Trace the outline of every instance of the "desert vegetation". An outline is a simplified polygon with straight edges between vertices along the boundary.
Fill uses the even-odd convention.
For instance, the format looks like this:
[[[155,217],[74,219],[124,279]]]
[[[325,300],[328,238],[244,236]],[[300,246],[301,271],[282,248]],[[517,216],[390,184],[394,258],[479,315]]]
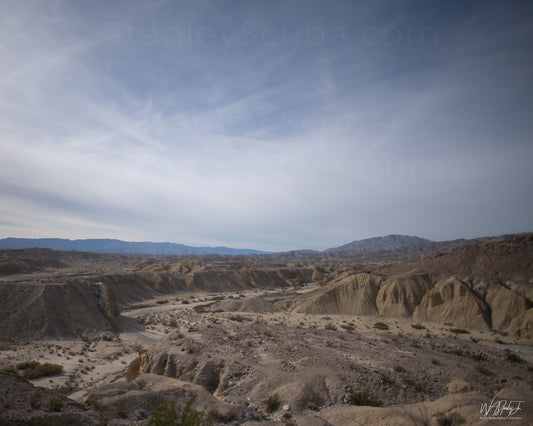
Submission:
[[[88,424],[175,424],[239,424],[268,422],[303,425],[318,420],[335,425],[351,424],[351,419],[360,418],[371,424],[389,415],[408,425],[419,421],[436,424],[469,424],[479,413],[479,405],[488,398],[533,399],[533,371],[530,329],[529,257],[523,254],[533,243],[526,237],[463,250],[406,263],[361,263],[345,260],[286,260],[256,257],[206,258],[176,258],[108,257],[97,256],[99,272],[89,276],[92,255],[58,256],[60,268],[0,277],[1,300],[24,301],[17,309],[6,304],[2,325],[5,331],[0,352],[2,383],[7,390],[3,395],[0,415],[5,422],[52,422],[77,416]]]

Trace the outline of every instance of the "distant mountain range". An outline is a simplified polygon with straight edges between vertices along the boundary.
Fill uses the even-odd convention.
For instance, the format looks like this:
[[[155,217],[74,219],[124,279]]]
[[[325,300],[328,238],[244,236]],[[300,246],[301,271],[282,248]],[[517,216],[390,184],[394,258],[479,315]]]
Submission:
[[[439,252],[444,253],[466,245],[474,245],[505,240],[521,234],[509,234],[493,237],[487,237],[472,239],[461,239],[436,242],[415,236],[399,235],[394,234],[385,236],[353,241],[347,244],[321,251],[307,250],[298,250],[280,253],[271,253],[250,249],[237,249],[225,247],[193,247],[175,243],[129,242],[113,239],[88,239],[80,240],[58,239],[34,239],[8,238],[0,240],[0,249],[13,249],[46,248],[61,251],[77,251],[97,253],[147,255],[257,255],[274,258],[310,260],[339,259],[349,259],[359,261],[382,262],[393,262],[413,260]]]
[[[268,257],[275,257],[298,260],[348,259],[353,261],[370,262],[403,262],[418,259],[436,253],[446,253],[466,245],[475,245],[506,240],[521,234],[508,234],[498,236],[469,239],[460,239],[437,242],[414,236],[400,235],[391,235],[353,241],[347,244],[322,251],[300,250],[272,254]]]
[[[392,234],[382,237],[376,237],[360,240],[353,241],[347,244],[338,247],[325,250],[326,252],[331,251],[347,251],[359,249],[390,249],[404,247],[416,246],[434,243],[433,241],[414,236]]]
[[[147,255],[206,255],[210,254],[227,255],[235,255],[266,254],[266,252],[248,249],[236,249],[224,247],[193,247],[175,243],[163,242],[164,243],[144,242],[127,242],[115,239],[89,239],[77,240],[46,238],[41,239],[6,238],[0,240],[0,249],[16,249],[39,248],[46,248],[63,251],[78,251],[98,253],[132,254]]]

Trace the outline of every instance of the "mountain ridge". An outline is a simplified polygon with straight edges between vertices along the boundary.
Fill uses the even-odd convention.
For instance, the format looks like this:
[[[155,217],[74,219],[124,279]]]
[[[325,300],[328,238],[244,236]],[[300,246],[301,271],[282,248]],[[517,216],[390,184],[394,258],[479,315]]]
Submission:
[[[346,244],[321,251],[304,249],[281,252],[269,252],[250,249],[238,249],[221,246],[215,247],[196,247],[170,242],[129,242],[116,239],[81,239],[75,240],[55,238],[28,239],[24,238],[8,238],[0,239],[0,249],[28,249],[33,248],[50,249],[58,251],[75,251],[106,254],[139,255],[201,255],[219,255],[223,256],[246,255],[264,256],[268,258],[278,258],[298,260],[345,259],[367,262],[401,262],[413,260],[436,253],[446,253],[466,245],[477,245],[489,242],[500,241],[529,233],[522,233],[467,239],[460,239],[441,241],[433,241],[415,236],[393,234],[353,241]]]
[[[129,242],[116,239],[81,239],[75,240],[55,238],[43,238],[37,239],[15,238],[11,238],[0,239],[0,249],[13,249],[46,248],[63,251],[81,251],[93,253],[124,254],[165,255],[205,255],[209,254],[230,255],[268,254],[268,252],[250,249],[238,249],[221,246],[215,247],[197,247],[189,246],[177,243],[165,242]]]
[[[356,240],[340,246],[324,250],[324,252],[333,251],[341,251],[357,249],[389,249],[422,245],[434,243],[433,241],[416,236],[403,235],[397,234],[388,234],[390,235],[369,238],[360,240]]]

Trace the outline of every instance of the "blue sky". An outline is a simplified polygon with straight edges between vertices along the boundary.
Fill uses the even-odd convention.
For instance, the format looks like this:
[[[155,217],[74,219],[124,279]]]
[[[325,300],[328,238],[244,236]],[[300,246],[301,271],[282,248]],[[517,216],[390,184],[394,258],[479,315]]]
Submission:
[[[0,237],[117,238],[132,241],[170,241],[193,245],[221,245],[269,250],[321,249],[368,237],[396,233],[416,235],[435,240],[533,231],[533,119],[533,3],[525,1],[157,1],[0,1]]]

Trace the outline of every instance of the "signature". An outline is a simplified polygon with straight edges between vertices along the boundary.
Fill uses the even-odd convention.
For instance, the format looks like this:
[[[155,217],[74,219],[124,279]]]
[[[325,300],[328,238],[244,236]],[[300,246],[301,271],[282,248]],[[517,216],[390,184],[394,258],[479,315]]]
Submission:
[[[522,410],[521,405],[525,401],[513,400],[497,400],[494,396],[489,404],[485,403],[481,403],[480,412],[484,418],[489,417],[495,417],[499,418],[506,417],[514,417],[516,413],[520,412]]]

